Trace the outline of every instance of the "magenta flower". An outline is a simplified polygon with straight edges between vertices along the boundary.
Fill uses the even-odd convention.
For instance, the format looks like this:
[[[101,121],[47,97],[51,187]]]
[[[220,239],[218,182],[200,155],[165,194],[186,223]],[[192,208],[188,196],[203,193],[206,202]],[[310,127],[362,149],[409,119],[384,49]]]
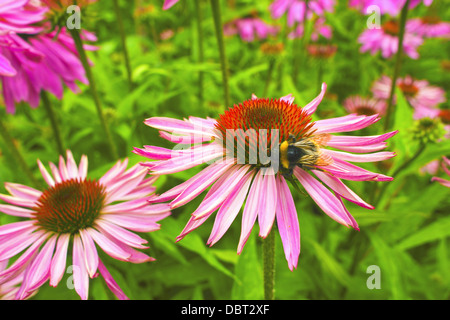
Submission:
[[[229,36],[239,34],[242,40],[246,42],[252,42],[256,39],[261,40],[265,39],[269,36],[275,36],[279,31],[279,27],[270,25],[265,22],[261,19],[257,17],[249,17],[234,20],[225,24],[223,28],[224,35]]]
[[[332,30],[330,26],[325,24],[325,18],[321,17],[319,17],[314,23],[313,29],[311,33],[311,40],[314,41],[318,41],[320,36],[321,36],[327,39],[331,39],[332,37]],[[302,38],[304,34],[304,28],[303,24],[299,24],[295,29],[295,30],[289,33],[288,37],[292,39],[295,38]]]
[[[224,235],[243,207],[241,233],[237,251],[240,255],[257,219],[259,224],[259,235],[264,238],[269,234],[275,221],[279,230],[289,268],[296,268],[300,251],[300,232],[295,204],[287,182],[297,180],[326,214],[341,224],[358,229],[358,225],[346,208],[342,198],[368,209],[374,209],[344,184],[341,179],[357,181],[391,181],[391,177],[369,171],[350,163],[379,161],[394,157],[393,152],[374,152],[386,148],[386,140],[397,133],[392,132],[376,136],[362,136],[332,135],[338,133],[362,129],[378,121],[378,115],[362,116],[354,114],[332,119],[312,121],[311,117],[323,98],[326,88],[324,83],[320,95],[302,108],[293,103],[294,98],[290,95],[279,99],[262,99],[254,97],[225,111],[218,119],[189,117],[183,120],[155,117],[144,121],[148,126],[158,129],[162,138],[181,145],[173,150],[155,146],[134,149],[135,153],[156,161],[142,163],[155,175],[169,174],[186,170],[202,164],[208,165],[194,176],[157,197],[154,202],[170,202],[171,209],[178,208],[193,200],[210,187],[200,205],[192,214],[187,224],[177,238],[177,242],[202,224],[217,210],[213,228],[207,243],[212,246]],[[325,147],[331,147],[342,151],[331,150]],[[194,145],[186,149],[186,144]]]
[[[398,38],[399,28],[398,21],[390,20],[383,24],[381,28],[367,29],[358,37],[358,42],[362,44],[360,51],[365,52],[369,51],[373,55],[380,51],[383,58],[389,58],[398,52]],[[411,58],[416,60],[419,56],[417,49],[423,42],[423,38],[412,33],[405,31],[403,43],[403,52]]]
[[[29,36],[26,41],[16,34],[8,34],[0,36],[0,58],[0,65],[4,71],[0,75],[3,87],[3,94],[7,113],[15,113],[15,104],[23,101],[28,103],[31,107],[36,108],[39,104],[41,90],[49,91],[61,100],[63,93],[63,83],[74,92],[80,92],[76,80],[88,85],[85,72],[72,39],[64,27],[60,32],[56,31]],[[83,39],[92,41],[96,39],[94,35],[83,31]],[[85,45],[85,50],[94,50],[95,46]],[[2,64],[2,60],[8,62]]]
[[[438,110],[438,105],[446,101],[445,92],[442,88],[430,85],[428,81],[415,79],[408,75],[406,77],[397,79],[397,84],[407,100],[414,109],[414,119],[419,119],[425,117],[433,117]],[[392,80],[389,76],[383,76],[374,83],[371,89],[375,98],[387,100],[389,98]]]
[[[349,0],[349,6],[362,10],[363,13],[366,14],[369,7],[374,6],[378,7],[381,14],[388,14],[393,17],[398,15],[404,6],[407,0]],[[411,0],[409,5],[409,9],[412,9],[422,2],[422,0]],[[426,6],[430,6],[433,0],[423,0],[423,2]]]
[[[165,0],[163,6],[163,10],[167,10],[169,9],[176,4],[179,0]]]
[[[358,95],[354,95],[347,98],[343,101],[343,105],[345,109],[348,113],[353,113],[361,115],[368,115],[368,116],[376,114],[383,115],[385,114],[387,105],[385,101],[383,100],[366,97],[363,97]]]
[[[443,157],[442,168],[447,175],[448,176],[450,177],[450,159],[446,158],[448,157]],[[447,180],[436,176],[431,178],[432,181],[436,181],[442,185],[446,187],[450,188],[450,180]]]
[[[299,23],[303,22],[305,15],[305,11],[307,8],[306,15],[307,19],[310,19],[314,13],[320,16],[324,15],[325,12],[333,12],[335,3],[334,0],[312,0],[308,1],[308,7],[306,7],[306,2],[302,0],[274,0],[268,9],[271,11],[272,18],[277,19],[286,14],[287,18],[288,26],[292,27],[295,23]]]
[[[437,17],[428,17],[416,18],[408,20],[406,26],[406,30],[409,32],[414,33],[422,37],[429,38],[450,38],[450,23],[441,20]]]
[[[0,34],[11,33],[11,32],[16,33],[32,34],[40,31],[41,27],[37,26],[33,26],[33,24],[41,21],[45,18],[44,14],[47,12],[47,8],[39,5],[37,1],[31,0],[0,0]]]
[[[152,185],[156,177],[146,178],[147,170],[138,164],[127,170],[127,160],[118,162],[98,180],[87,178],[88,158],[82,155],[79,167],[75,162],[71,152],[67,150],[67,162],[60,156],[59,167],[50,162],[51,175],[38,159],[38,165],[44,179],[49,187],[43,191],[19,184],[6,183],[5,186],[10,195],[0,194],[0,198],[9,204],[0,204],[0,212],[21,218],[25,220],[0,226],[0,261],[5,261],[18,255],[14,262],[0,272],[0,282],[17,281],[16,277],[23,274],[23,280],[14,298],[23,299],[43,285],[48,279],[50,286],[56,286],[62,278],[65,271],[68,251],[72,253],[73,279],[75,290],[83,300],[88,298],[89,278],[95,278],[99,271],[110,289],[119,299],[127,299],[102,262],[97,251],[97,246],[114,259],[136,263],[143,263],[154,259],[135,249],[146,249],[146,241],[133,232],[151,232],[159,229],[157,222],[170,214],[169,206],[165,204],[148,205],[148,201],[155,196],[150,194],[156,189]]]

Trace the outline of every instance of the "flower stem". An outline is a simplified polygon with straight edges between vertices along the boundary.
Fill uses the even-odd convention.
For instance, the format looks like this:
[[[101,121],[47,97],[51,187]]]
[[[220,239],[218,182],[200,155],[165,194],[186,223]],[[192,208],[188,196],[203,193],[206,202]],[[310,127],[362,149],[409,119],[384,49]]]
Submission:
[[[20,170],[24,172],[30,181],[36,188],[40,189],[40,184],[36,178],[34,177],[33,173],[29,167],[24,159],[12,137],[0,118],[0,134],[5,142],[6,145],[9,150],[20,168]]]
[[[125,65],[127,73],[127,77],[129,85],[130,90],[132,90],[134,86],[132,78],[132,71],[128,52],[126,42],[126,35],[124,29],[123,21],[122,16],[120,11],[119,0],[115,0],[113,1],[114,5],[115,15],[116,15],[119,33],[122,47],[122,50],[125,62]]]
[[[221,17],[221,12],[219,0],[211,0],[211,3],[216,35],[217,40],[219,49],[220,58],[222,73],[223,83],[225,109],[230,106],[230,99],[228,77],[228,65],[227,61],[224,41],[223,32],[223,27]]]
[[[204,61],[203,42],[203,40],[202,19],[201,4],[201,0],[195,0],[194,2],[195,6],[197,25],[198,57],[198,61],[201,65]],[[203,108],[203,102],[204,98],[203,95],[203,91],[204,73],[201,71],[199,71],[198,78],[199,102],[200,108]]]
[[[263,241],[263,262],[264,268],[263,266],[264,278],[264,296],[265,300],[275,300],[274,293],[275,271],[275,233],[273,229]]]
[[[87,77],[89,82],[89,86],[101,123],[103,129],[108,142],[111,156],[115,159],[119,158],[118,157],[117,150],[112,138],[106,119],[104,115],[97,88],[95,80],[93,76],[91,68],[88,61],[86,53],[83,46],[79,31],[75,28],[69,30],[74,41]]]
[[[64,155],[65,153],[65,149],[63,143],[59,126],[54,110],[47,93],[46,91],[42,90],[41,93],[41,97],[43,105],[45,109],[50,120],[53,131],[57,146],[58,151],[60,155]]]
[[[297,87],[298,76],[300,67],[303,62],[304,54],[305,54],[306,40],[307,33],[306,32],[307,23],[308,3],[309,0],[305,0],[305,7],[302,24],[303,24],[303,35],[302,39],[296,39],[294,42],[293,47],[294,51],[293,72],[292,78],[295,86],[296,85]]]
[[[268,91],[270,84],[272,80],[273,74],[273,70],[274,72],[276,62],[275,58],[269,57],[268,68],[265,85],[263,93],[263,97],[266,98],[267,98]]]
[[[392,116],[392,112],[394,95],[396,86],[397,79],[399,75],[401,64],[402,57],[403,53],[403,43],[409,4],[410,0],[406,0],[406,2],[403,7],[401,12],[398,39],[398,49],[396,55],[396,57],[392,79],[390,93],[388,100],[388,104],[386,112],[386,116],[384,124],[384,130],[388,130],[390,126],[390,120]]]

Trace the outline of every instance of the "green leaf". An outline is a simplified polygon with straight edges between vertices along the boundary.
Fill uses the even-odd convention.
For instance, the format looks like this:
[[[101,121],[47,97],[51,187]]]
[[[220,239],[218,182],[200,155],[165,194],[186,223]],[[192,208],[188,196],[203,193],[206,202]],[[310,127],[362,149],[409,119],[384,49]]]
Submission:
[[[438,240],[442,238],[450,236],[450,217],[442,217],[436,221],[416,232],[399,243],[395,248],[402,250],[406,250],[412,248],[434,241]]]

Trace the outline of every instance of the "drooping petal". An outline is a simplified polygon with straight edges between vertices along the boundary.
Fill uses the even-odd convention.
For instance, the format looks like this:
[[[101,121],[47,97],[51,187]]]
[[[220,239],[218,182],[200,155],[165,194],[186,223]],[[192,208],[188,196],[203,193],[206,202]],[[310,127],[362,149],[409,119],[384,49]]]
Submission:
[[[69,234],[61,234],[58,239],[56,247],[56,250],[51,263],[50,274],[50,285],[56,287],[64,275],[66,263],[68,248],[69,244],[70,236]]]
[[[241,233],[237,251],[237,253],[240,254],[250,234],[255,222],[260,208],[259,197],[262,188],[264,176],[262,175],[262,171],[259,171],[255,176],[250,189],[244,209],[242,217]]]
[[[86,266],[85,255],[83,246],[82,241],[79,235],[75,235],[73,242],[73,282],[75,290],[83,301],[88,299],[89,285],[89,275],[87,271]]]
[[[321,209],[329,216],[334,220],[346,226],[352,225],[352,223],[348,217],[340,201],[326,188],[314,178],[302,169],[297,166],[294,170],[294,174],[312,198]]]
[[[100,273],[104,279],[109,289],[121,300],[128,300],[128,298],[121,289],[106,268],[101,260],[99,260],[98,268]]]
[[[297,267],[298,259],[300,252],[300,231],[298,219],[294,201],[293,200],[292,195],[284,178],[279,175],[277,179],[277,190],[278,194],[277,199],[277,205],[276,214],[277,226],[279,231],[288,265],[291,271]]]
[[[260,228],[259,236],[265,238],[269,233],[271,229],[275,219],[276,214],[277,198],[278,195],[275,174],[274,170],[272,168],[268,168],[266,172],[264,177],[262,189],[260,195],[260,209],[258,215],[258,220]]]
[[[255,172],[253,169],[252,171],[248,172],[244,178],[238,184],[233,192],[225,201],[220,208],[217,214],[212,231],[209,238],[207,243],[211,246],[215,244],[223,236],[230,226],[236,217],[240,210],[243,204],[246,197]]]
[[[98,267],[99,259],[95,244],[92,238],[89,233],[85,230],[81,229],[79,232],[83,245],[85,256],[86,265],[87,271],[91,279],[95,277]]]

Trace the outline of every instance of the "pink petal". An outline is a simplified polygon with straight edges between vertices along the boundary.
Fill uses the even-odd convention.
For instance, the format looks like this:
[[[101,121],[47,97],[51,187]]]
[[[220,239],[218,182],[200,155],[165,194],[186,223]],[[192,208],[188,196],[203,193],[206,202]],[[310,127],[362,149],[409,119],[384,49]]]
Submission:
[[[275,174],[272,168],[268,168],[264,177],[262,189],[260,195],[260,209],[258,215],[258,220],[260,228],[259,235],[264,238],[268,235],[272,227],[276,215],[277,197],[278,195]]]
[[[26,278],[26,291],[33,291],[40,287],[44,282],[48,280],[49,276],[51,261],[55,246],[57,236],[55,235],[51,237],[40,251],[29,268],[30,268]]]
[[[114,243],[105,236],[97,231],[91,228],[88,228],[87,230],[93,239],[102,249],[104,251],[109,255],[114,258],[123,261],[127,261],[130,256],[127,252],[124,251]]]
[[[244,165],[236,171],[228,175],[221,184],[209,197],[205,198],[199,206],[192,215],[197,219],[209,214],[218,209],[218,208],[225,200],[236,187],[237,185],[242,179],[251,166],[247,165]]]
[[[263,178],[261,169],[256,175],[253,182],[248,195],[246,204],[243,212],[242,219],[241,234],[238,246],[237,253],[240,254],[250,234],[257,217],[259,210],[260,206],[259,200],[264,177]]]
[[[315,170],[311,171],[330,188],[341,196],[348,200],[357,204],[362,207],[369,209],[374,209],[374,207],[363,200],[355,193],[337,178],[331,175]]]
[[[128,298],[121,289],[115,281],[104,265],[100,259],[99,262],[98,268],[108,287],[120,300],[128,300]]]
[[[30,218],[34,216],[35,212],[34,210],[27,209],[20,207],[10,205],[6,205],[0,204],[0,212],[13,216],[16,216]]]
[[[58,239],[54,256],[51,264],[50,273],[50,285],[56,287],[64,275],[66,263],[68,248],[70,238],[70,234],[61,234]]]
[[[393,152],[381,152],[370,154],[363,154],[359,155],[342,152],[331,150],[326,149],[322,149],[323,153],[330,155],[332,158],[336,158],[341,160],[353,162],[370,162],[383,161],[391,158],[397,155]]]
[[[225,201],[220,208],[216,217],[212,231],[207,243],[211,246],[215,244],[223,236],[230,226],[236,217],[242,207],[254,175],[256,171],[252,171],[248,172],[245,177],[241,180],[232,193]]]
[[[73,241],[73,281],[76,293],[77,292],[83,301],[88,299],[89,285],[89,275],[86,269],[85,253],[82,242],[80,236],[76,234]]]
[[[318,106],[321,102],[325,94],[327,87],[326,83],[322,83],[321,90],[320,94],[318,96],[305,106],[303,108],[307,113],[309,115],[313,114],[316,110]]]
[[[79,231],[83,245],[84,250],[85,254],[85,258],[87,271],[91,279],[96,275],[99,259],[95,244],[89,233],[85,230],[81,229]]]
[[[233,164],[231,163],[227,164],[227,163],[222,164],[214,163],[192,178],[188,180],[190,183],[170,204],[172,209],[179,207],[189,202],[196,197],[201,193],[215,181],[224,174],[231,174]]]
[[[278,193],[277,202],[276,216],[278,229],[279,231],[288,265],[291,271],[297,267],[298,259],[300,252],[300,229],[295,204],[288,186],[285,180],[282,176],[278,176],[277,183],[277,189]]]
[[[315,121],[314,128],[316,128],[316,134],[321,133],[333,133],[350,131],[354,131],[362,129],[376,122],[380,119],[377,115],[368,116],[351,114],[346,116],[328,119]]]
[[[294,168],[294,174],[319,207],[328,215],[334,220],[346,226],[352,225],[352,223],[347,216],[346,212],[341,203],[331,192],[315,179],[306,172],[298,167]]]

